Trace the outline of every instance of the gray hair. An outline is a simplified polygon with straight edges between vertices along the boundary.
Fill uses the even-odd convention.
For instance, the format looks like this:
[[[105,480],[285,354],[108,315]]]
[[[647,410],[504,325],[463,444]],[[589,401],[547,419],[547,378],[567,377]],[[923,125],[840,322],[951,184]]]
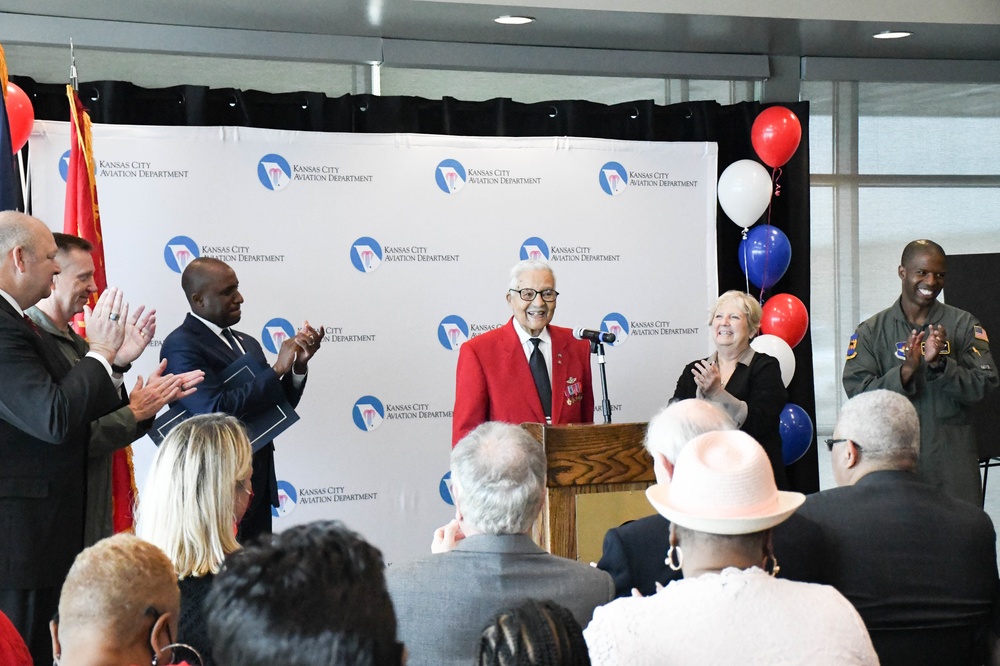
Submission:
[[[735,430],[737,426],[734,420],[720,408],[707,400],[692,398],[670,403],[649,421],[644,445],[651,455],[659,453],[665,456],[671,463],[675,462],[683,446],[695,437],[708,432],[730,430]]]
[[[553,276],[553,280],[555,280],[554,272],[548,262],[543,260],[529,259],[520,261],[511,268],[510,276],[509,289],[517,289],[520,276],[527,271],[543,270],[547,271]]]
[[[836,427],[837,437],[850,439],[860,446],[862,458],[874,463],[901,470],[916,471],[919,462],[920,430],[918,415],[910,400],[901,394],[887,390],[875,390],[862,393],[850,399],[841,409]]]
[[[31,222],[34,218],[17,211],[2,211],[0,215],[0,255],[7,256],[14,248],[20,246],[32,252],[33,228]]]
[[[498,422],[486,422],[477,427],[458,442],[451,454],[451,472],[463,517],[470,525],[487,534],[519,534],[527,532],[537,517],[545,488],[546,462],[541,445],[519,426]]]

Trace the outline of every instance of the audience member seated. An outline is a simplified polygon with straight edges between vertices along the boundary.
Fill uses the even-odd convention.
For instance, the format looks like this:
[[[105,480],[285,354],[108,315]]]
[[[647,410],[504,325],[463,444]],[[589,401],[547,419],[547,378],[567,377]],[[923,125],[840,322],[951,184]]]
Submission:
[[[128,534],[120,534],[100,541],[77,556],[61,590],[57,618],[50,625],[55,663],[64,666],[99,664],[103,666],[127,666],[172,663],[173,636],[177,635],[180,595],[172,563],[156,546]]]
[[[617,597],[631,596],[634,589],[646,597],[656,592],[657,584],[664,585],[673,580],[682,578],[679,571],[674,571],[667,566],[665,558],[668,547],[669,521],[657,513],[608,530],[605,537],[602,556],[597,566],[610,574],[614,578]],[[673,402],[652,418],[648,425],[645,445],[654,462],[654,472],[658,482],[663,483],[669,481],[677,455],[685,444],[696,436],[713,431],[736,429],[735,422],[719,407],[708,401],[699,399],[688,399]]]
[[[204,623],[203,602],[210,588],[213,576],[218,573],[226,555],[240,548],[235,537],[237,526],[252,498],[250,479],[252,468],[251,448],[243,427],[236,418],[222,414],[198,415],[176,426],[161,443],[148,475],[137,509],[137,535],[161,548],[172,561],[180,581],[181,609],[178,640],[195,647],[202,655],[206,666],[213,663]]]
[[[396,639],[396,620],[385,582],[382,553],[337,521],[321,521],[288,528],[279,534],[263,536],[227,558],[224,570],[216,577],[206,603],[208,630],[217,664],[224,666],[402,666],[405,662],[404,648]]]
[[[977,507],[922,482],[917,474],[920,440],[918,415],[908,397],[885,389],[858,394],[844,405],[830,441],[833,475],[839,487],[811,495],[793,518],[775,532],[775,546],[790,578],[811,580],[832,585],[854,604],[866,624],[883,666],[934,664],[964,665],[985,663],[989,633],[997,634],[991,618],[996,605],[998,578],[994,528],[989,516]]]
[[[475,664],[479,666],[591,666],[581,627],[568,609],[554,602],[528,599],[514,607],[500,612],[484,629],[479,642],[479,651]]]
[[[6,615],[0,611],[0,666],[31,666],[32,660],[30,653],[22,637]]]
[[[479,634],[496,609],[512,605],[528,597],[548,598],[567,607],[582,626],[590,621],[594,608],[614,598],[614,584],[607,573],[578,562],[550,555],[533,543],[528,534],[543,504],[547,464],[541,446],[521,427],[491,421],[480,425],[458,442],[451,455],[451,487],[457,518],[436,531],[430,557],[389,567],[386,577],[400,623],[400,634],[414,665],[472,664]]]
[[[647,496],[654,507],[670,521],[669,565],[683,570],[684,576],[648,598],[623,598],[596,610],[585,635],[594,665],[727,664],[878,665],[878,660],[859,614],[841,594],[831,587],[773,578],[765,569],[770,559],[772,573],[778,568],[771,551],[771,528],[788,518],[804,500],[803,494],[777,491],[768,455],[752,437],[739,431],[705,433],[689,442],[679,454],[671,481],[648,488]]]

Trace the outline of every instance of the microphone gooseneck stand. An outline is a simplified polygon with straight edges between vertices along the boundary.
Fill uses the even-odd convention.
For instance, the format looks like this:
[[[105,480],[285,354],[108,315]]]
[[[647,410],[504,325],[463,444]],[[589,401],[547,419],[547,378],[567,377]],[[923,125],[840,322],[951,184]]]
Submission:
[[[605,357],[605,352],[603,343],[598,340],[590,339],[590,345],[591,353],[596,354],[599,366],[601,388],[602,392],[602,410],[605,424],[611,424],[611,404],[608,398],[608,391],[606,378]]]

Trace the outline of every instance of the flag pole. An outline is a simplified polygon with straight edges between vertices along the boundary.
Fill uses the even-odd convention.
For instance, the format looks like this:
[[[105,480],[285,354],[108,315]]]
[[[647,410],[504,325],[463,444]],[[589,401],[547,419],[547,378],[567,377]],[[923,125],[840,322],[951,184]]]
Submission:
[[[70,84],[74,91],[78,91],[78,75],[75,60],[75,53],[73,40],[71,37],[70,42]]]

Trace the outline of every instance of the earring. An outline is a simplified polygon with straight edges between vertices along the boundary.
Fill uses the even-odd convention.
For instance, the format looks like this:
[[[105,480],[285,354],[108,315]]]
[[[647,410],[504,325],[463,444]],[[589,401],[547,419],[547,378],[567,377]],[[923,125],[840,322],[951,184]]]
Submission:
[[[770,572],[769,572],[772,577],[776,577],[780,571],[780,567],[774,554],[769,552],[768,555],[765,559],[765,572],[767,569],[767,558],[770,558],[772,564]]]
[[[670,567],[671,570],[676,571],[681,571],[683,564],[683,554],[680,546],[676,546],[672,543],[668,550],[667,557],[665,560],[665,564]],[[674,562],[674,555],[676,552],[676,565]]]

